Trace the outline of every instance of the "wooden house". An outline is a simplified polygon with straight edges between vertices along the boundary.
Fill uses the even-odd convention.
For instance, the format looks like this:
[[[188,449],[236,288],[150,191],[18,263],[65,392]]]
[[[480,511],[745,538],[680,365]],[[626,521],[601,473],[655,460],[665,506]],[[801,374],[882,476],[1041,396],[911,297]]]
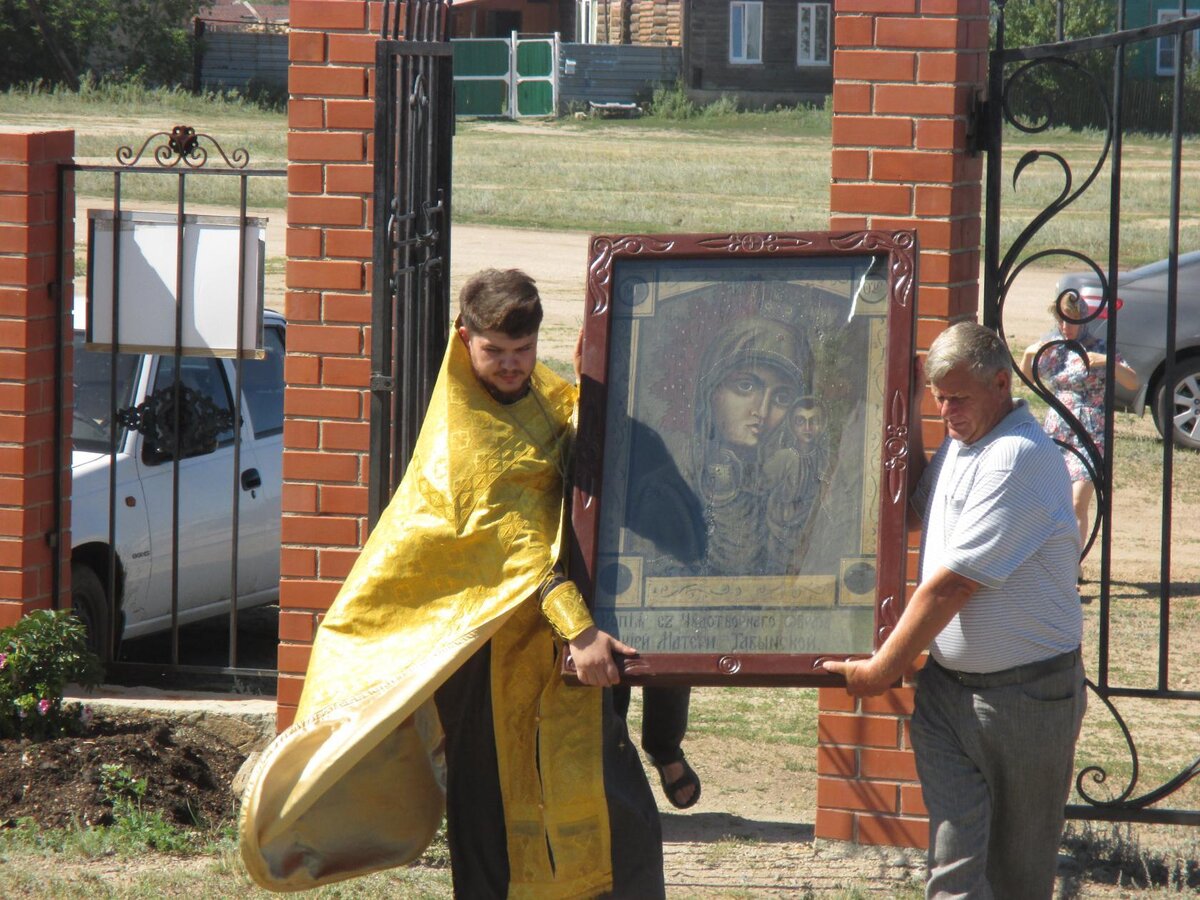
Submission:
[[[734,97],[746,108],[822,101],[832,92],[833,3],[804,0],[579,0],[581,8],[588,4],[595,23],[593,40],[599,43],[681,45],[683,82],[691,98],[706,103],[725,95]]]
[[[565,41],[573,39],[575,31],[575,0],[452,0],[450,8],[450,34],[452,38],[477,38],[508,37],[514,32],[525,34],[560,34]]]
[[[833,14],[832,3],[789,0],[691,0],[685,18],[683,49],[683,69],[690,93],[698,100],[715,99],[722,94],[735,95],[743,107],[772,106],[781,103],[820,102],[832,92]]]
[[[580,19],[590,21],[591,26],[587,31],[587,42],[591,43],[663,46],[681,46],[682,39],[683,0],[580,0]]]
[[[1168,81],[1174,76],[1176,68],[1175,41],[1173,37],[1162,37],[1148,43],[1137,44],[1129,55],[1128,72],[1135,80]],[[1131,28],[1160,24],[1180,18],[1180,3],[1176,0],[1128,0],[1126,11],[1126,27]],[[1200,58],[1200,31],[1191,31],[1187,38],[1185,49],[1190,65],[1195,66]],[[1187,0],[1186,16],[1193,16],[1200,13],[1200,0]]]

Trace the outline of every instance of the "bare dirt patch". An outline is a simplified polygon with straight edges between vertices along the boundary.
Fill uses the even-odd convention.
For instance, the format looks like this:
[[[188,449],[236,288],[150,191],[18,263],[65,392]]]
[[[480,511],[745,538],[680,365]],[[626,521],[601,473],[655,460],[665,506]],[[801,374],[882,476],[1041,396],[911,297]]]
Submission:
[[[165,821],[184,827],[218,828],[231,822],[236,808],[230,785],[244,757],[238,750],[208,731],[162,718],[97,718],[87,736],[59,738],[36,743],[23,740],[0,740],[0,826],[10,827],[27,820],[43,828],[111,825],[114,821],[114,789],[105,785],[105,766],[114,766],[132,779],[145,779],[146,790],[137,803],[143,813],[160,812]]]
[[[889,847],[859,846],[816,840],[814,833],[816,794],[815,751],[807,742],[794,744],[694,732],[684,741],[688,757],[703,781],[703,794],[697,806],[685,811],[674,810],[664,799],[654,770],[647,771],[662,817],[665,874],[669,897],[689,898],[834,896],[850,889],[887,897],[916,896],[925,870],[923,852]],[[699,719],[727,702],[728,692],[698,689],[693,691],[693,709]],[[636,734],[637,722],[631,715],[630,729]]]

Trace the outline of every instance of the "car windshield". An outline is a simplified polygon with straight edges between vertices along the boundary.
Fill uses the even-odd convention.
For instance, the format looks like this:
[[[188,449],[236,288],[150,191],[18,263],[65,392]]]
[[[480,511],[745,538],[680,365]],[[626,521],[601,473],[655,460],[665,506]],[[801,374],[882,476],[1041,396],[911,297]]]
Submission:
[[[85,350],[83,333],[77,331],[74,336],[74,404],[72,438],[76,449],[106,453],[110,449],[112,357],[108,351]],[[118,410],[126,407],[131,403],[140,354],[120,353],[116,358],[116,401]],[[125,433],[122,427],[118,440]]]

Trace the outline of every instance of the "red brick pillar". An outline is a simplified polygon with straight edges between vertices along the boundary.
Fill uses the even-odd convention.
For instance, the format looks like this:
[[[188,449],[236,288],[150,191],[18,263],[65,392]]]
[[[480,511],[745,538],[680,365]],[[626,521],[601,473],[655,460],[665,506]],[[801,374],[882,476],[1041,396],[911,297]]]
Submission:
[[[74,151],[74,131],[49,132],[0,134],[0,627],[9,626],[34,609],[69,606],[69,531],[62,534],[64,550],[59,604],[53,603],[53,576],[54,480],[61,477],[65,517],[70,494],[69,441],[64,441],[63,458],[55,460],[53,440],[55,416],[60,414],[65,434],[69,439],[72,404],[69,350],[65,364],[63,409],[55,411],[55,304],[65,306],[69,342],[72,289],[57,290],[59,225],[58,164],[71,162]],[[72,246],[72,220],[64,222],[64,246]]]
[[[368,397],[371,317],[373,66],[380,5],[359,0],[293,0],[290,4],[287,275],[286,313],[288,320],[283,468],[283,496],[278,703],[278,724],[281,729],[292,723],[317,623],[335,596],[366,537],[369,412]]]
[[[966,151],[967,115],[973,99],[985,82],[988,39],[987,0],[838,0],[835,23],[831,229],[915,229],[920,242],[917,343],[922,351],[951,320],[975,316],[978,291],[982,158]],[[816,836],[872,844],[926,847],[927,825],[909,739],[908,721],[912,708],[912,688],[904,687],[877,698],[856,702],[840,689],[821,689],[820,697]],[[926,447],[936,447],[942,436],[940,422],[924,420]],[[908,570],[915,577],[915,538],[912,534]]]

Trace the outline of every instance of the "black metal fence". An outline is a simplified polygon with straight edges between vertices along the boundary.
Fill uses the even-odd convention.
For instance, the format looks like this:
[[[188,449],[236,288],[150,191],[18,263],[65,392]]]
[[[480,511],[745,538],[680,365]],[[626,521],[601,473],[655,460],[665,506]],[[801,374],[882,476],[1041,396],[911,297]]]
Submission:
[[[983,322],[1003,334],[1004,305],[1017,278],[1028,266],[1050,261],[1086,269],[1099,286],[1100,303],[1077,320],[1102,331],[1108,347],[1120,348],[1122,247],[1121,220],[1122,180],[1128,166],[1122,140],[1130,125],[1129,53],[1135,45],[1166,40],[1174,43],[1174,60],[1187,60],[1187,47],[1200,27],[1200,16],[1184,16],[1162,24],[1036,47],[1008,48],[1004,41],[1004,2],[996,5],[996,42],[990,57],[987,97],[979,106],[980,145],[987,153]],[[1086,641],[1096,647],[1097,665],[1087,684],[1123,737],[1129,759],[1116,764],[1129,773],[1127,778],[1110,780],[1107,765],[1087,765],[1077,774],[1076,789],[1083,802],[1067,807],[1070,818],[1200,824],[1200,810],[1170,809],[1158,806],[1200,773],[1200,757],[1150,790],[1139,784],[1142,768],[1135,739],[1115,701],[1127,698],[1166,702],[1200,700],[1200,691],[1172,686],[1172,600],[1178,583],[1172,561],[1172,531],[1176,452],[1175,440],[1161,443],[1160,535],[1161,558],[1156,582],[1146,587],[1156,598],[1158,628],[1152,687],[1135,685],[1121,659],[1134,648],[1113,640],[1113,453],[1100,450],[1114,447],[1115,356],[1108,354],[1103,439],[1099,444],[1038,374],[1027,384],[1066,419],[1077,437],[1077,455],[1095,483],[1097,514],[1086,550],[1100,556],[1098,628]],[[1184,99],[1188,66],[1176,65],[1170,88],[1169,210],[1165,210],[1166,277],[1165,359],[1159,372],[1138,374],[1153,379],[1149,395],[1161,397],[1157,415],[1166,435],[1173,436],[1179,389],[1156,391],[1156,385],[1175,386],[1183,363],[1176,345],[1179,332],[1180,201],[1186,110]],[[1100,262],[1073,247],[1045,246],[1045,226],[1088,197],[1107,191],[1107,254]],[[1005,247],[1000,229],[1005,176],[1018,188],[1031,172],[1049,167],[1061,180],[1061,189]],[[1071,105],[1062,101],[1062,85],[1069,85],[1077,106],[1100,111],[1101,148],[1083,175],[1073,170],[1051,129],[1071,125]],[[1007,129],[1045,139],[1044,146],[1021,150],[1013,166],[1006,168],[1002,157]],[[1079,342],[1060,340],[1072,352],[1087,356]],[[1123,0],[1117,11],[1118,29],[1126,19]]]
[[[369,496],[369,521],[372,526],[389,501],[407,466],[434,384],[448,334],[450,263],[451,145],[454,125],[453,58],[447,35],[448,4],[442,0],[417,0],[406,4],[384,3],[381,40],[376,45],[374,220],[374,258]]]
[[[249,608],[277,602],[282,444],[284,318],[262,311],[262,278],[266,252],[260,221],[247,213],[252,183],[285,177],[286,169],[250,169],[247,151],[225,152],[217,141],[184,125],[152,135],[138,148],[120,147],[112,165],[73,164],[60,167],[60,197],[70,181],[93,192],[108,182],[112,203],[87,215],[87,307],[76,304],[74,323],[61,316],[57,324],[59,363],[54,389],[61,408],[67,401],[66,347],[71,340],[74,378],[72,434],[55,428],[56,459],[70,439],[75,457],[72,466],[71,547],[65,546],[66,521],[55,522],[56,553],[70,553],[73,604],[112,681],[274,689],[276,629],[267,625],[248,648],[244,618]],[[58,284],[71,287],[70,247],[61,235]],[[203,195],[206,214],[196,215],[197,195]],[[70,221],[76,210],[63,206],[61,220]],[[219,348],[204,344],[223,331]],[[212,628],[214,615],[228,627]],[[202,620],[208,627],[183,632]]]

